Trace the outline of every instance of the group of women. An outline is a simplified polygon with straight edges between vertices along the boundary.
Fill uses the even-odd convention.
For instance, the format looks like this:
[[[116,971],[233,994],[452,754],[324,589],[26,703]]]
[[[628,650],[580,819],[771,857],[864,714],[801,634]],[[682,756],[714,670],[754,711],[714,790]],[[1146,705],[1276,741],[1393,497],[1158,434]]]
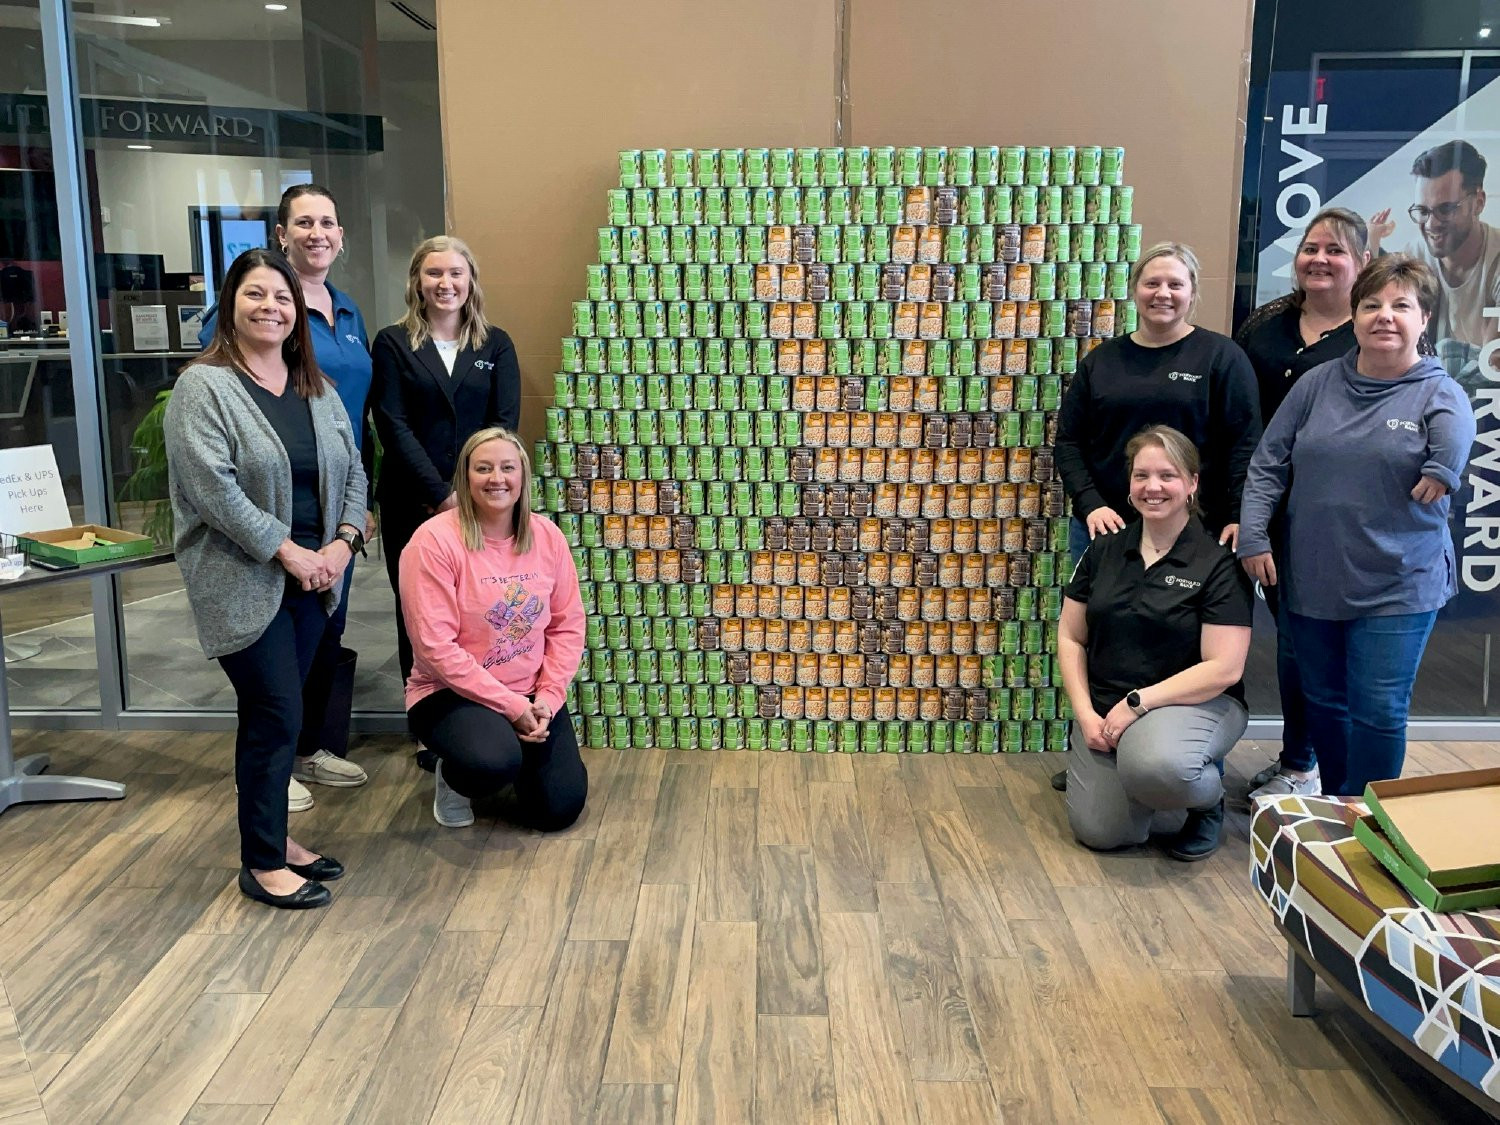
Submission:
[[[1202,860],[1219,846],[1223,817],[1223,760],[1248,725],[1242,677],[1250,640],[1253,577],[1274,609],[1286,734],[1281,759],[1256,778],[1254,794],[1358,794],[1370,779],[1400,775],[1411,689],[1437,610],[1456,592],[1448,510],[1475,435],[1468,399],[1427,353],[1423,333],[1439,293],[1430,269],[1405,255],[1368,260],[1363,220],[1332,208],[1313,217],[1295,256],[1296,292],[1255,312],[1235,341],[1193,324],[1200,267],[1190,248],[1169,242],[1150,248],[1130,274],[1139,328],[1091,351],[1062,401],[1056,460],[1073,509],[1071,545],[1078,564],[1066,588],[1059,633],[1059,662],[1074,716],[1068,768],[1059,778],[1075,837],[1094,849],[1136,845],[1163,831],[1175,859]],[[531,464],[517,434],[520,377],[510,337],[487,321],[475,258],[458,239],[427,239],[411,258],[404,317],[368,342],[359,309],[327,280],[345,237],[330,192],[310,183],[287,190],[278,215],[279,250],[249,250],[231,265],[197,359],[180,375],[165,421],[178,557],[204,653],[220,662],[237,693],[236,779],[244,895],[277,907],[322,906],[344,866],[287,835],[288,812],[313,804],[303,783],[358,787],[366,772],[316,743],[344,628],[352,564],[373,531],[366,501],[378,434],[381,536],[397,607],[398,650],[411,729],[435,757],[434,818],[447,827],[473,823],[472,802],[514,784],[514,819],[548,831],[570,825],[582,811],[588,782],[565,697],[583,652],[584,617],[571,550],[557,527],[530,509]]]
[[[177,556],[204,653],[221,664],[237,695],[235,774],[241,847],[240,891],[276,908],[317,907],[331,900],[325,882],[342,877],[344,865],[291,839],[287,815],[314,804],[306,783],[351,787],[367,782],[364,769],[318,744],[344,630],[353,561],[375,529],[366,500],[379,437],[378,493],[386,567],[397,598],[400,663],[413,728],[439,758],[433,813],[448,826],[472,822],[470,802],[515,783],[518,819],[549,830],[567,826],[582,810],[588,781],[564,701],[582,650],[583,616],[571,554],[557,527],[529,510],[530,466],[518,436],[519,371],[509,336],[487,321],[475,258],[457,238],[428,238],[411,257],[403,320],[379,332],[371,348],[358,307],[327,280],[345,242],[332,193],[316,184],[288,188],[281,201],[276,232],[279,248],[247,250],[230,265],[201,340],[204,350],[180,375],[167,409],[165,431]]]
[[[1075,714],[1068,767],[1053,783],[1067,792],[1070,825],[1079,842],[1099,850],[1139,844],[1161,832],[1174,859],[1203,860],[1220,846],[1224,813],[1223,760],[1248,725],[1241,679],[1250,642],[1254,580],[1269,603],[1278,627],[1277,674],[1286,726],[1281,758],[1253,779],[1251,798],[1281,795],[1360,795],[1369,781],[1401,775],[1412,687],[1437,612],[1457,591],[1449,508],[1476,436],[1467,396],[1432,357],[1423,332],[1438,302],[1438,279],[1422,261],[1399,254],[1369,259],[1365,222],[1352,212],[1332,207],[1312,217],[1294,258],[1295,292],[1254,312],[1235,341],[1190,323],[1198,288],[1198,263],[1188,247],[1165,242],[1146,251],[1130,277],[1140,328],[1097,347],[1083,361],[1062,403],[1056,460],[1073,507],[1072,548],[1078,564],[1065,590],[1058,646],[1064,685]]]

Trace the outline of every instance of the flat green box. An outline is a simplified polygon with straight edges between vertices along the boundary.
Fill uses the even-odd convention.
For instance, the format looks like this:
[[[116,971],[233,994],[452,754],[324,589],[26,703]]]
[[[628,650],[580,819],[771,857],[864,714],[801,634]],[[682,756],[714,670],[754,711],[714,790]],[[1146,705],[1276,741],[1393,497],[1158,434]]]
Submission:
[[[146,536],[92,524],[87,524],[60,529],[30,533],[18,537],[29,557],[48,559],[66,563],[82,564],[123,558],[151,553],[155,547],[154,540]],[[89,532],[94,533],[98,538],[94,546],[85,549],[70,545]]]
[[[1378,825],[1412,871],[1439,890],[1471,889],[1481,885],[1500,885],[1500,837],[1494,829],[1500,818],[1500,769],[1482,769],[1368,783],[1363,797]]]
[[[1354,822],[1354,835],[1413,897],[1429,909],[1440,912],[1481,909],[1500,905],[1500,883],[1438,888],[1412,868],[1396,845],[1387,837],[1375,815],[1365,815]]]

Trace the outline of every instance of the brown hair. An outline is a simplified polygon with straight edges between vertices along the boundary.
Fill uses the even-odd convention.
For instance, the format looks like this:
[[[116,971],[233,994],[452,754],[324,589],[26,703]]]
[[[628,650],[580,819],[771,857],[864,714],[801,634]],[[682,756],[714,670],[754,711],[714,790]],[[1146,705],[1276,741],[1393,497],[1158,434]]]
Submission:
[[[326,198],[333,205],[336,213],[338,208],[337,201],[329,189],[318,184],[309,182],[292,186],[286,189],[281,197],[277,212],[277,224],[284,229],[288,227],[292,202],[304,196],[316,196]]]
[[[476,350],[483,345],[489,333],[490,326],[484,314],[484,299],[475,258],[466,243],[456,237],[442,235],[429,238],[416,247],[410,262],[405,297],[407,311],[399,323],[406,329],[411,349],[415,352],[426,343],[431,334],[420,286],[421,269],[425,258],[432,253],[455,252],[463,257],[469,269],[469,293],[460,313],[459,344]]]
[[[1130,438],[1125,449],[1127,461],[1127,476],[1133,469],[1134,461],[1140,452],[1148,447],[1161,448],[1173,466],[1186,478],[1197,478],[1200,472],[1200,457],[1196,446],[1189,438],[1175,428],[1161,424],[1143,429]],[[1188,511],[1195,513],[1200,511],[1196,487],[1189,498]]]
[[[530,526],[530,498],[532,471],[528,453],[521,439],[513,432],[503,427],[496,426],[478,430],[468,438],[461,449],[453,479],[453,486],[461,532],[466,548],[474,552],[483,548],[483,531],[468,479],[471,459],[476,450],[485,443],[498,440],[507,441],[516,447],[522,470],[521,486],[512,511],[513,517],[514,551],[518,554],[526,554],[533,544]]]
[[[1173,257],[1180,261],[1187,270],[1192,290],[1188,313],[1189,319],[1196,310],[1199,294],[1199,283],[1200,265],[1195,253],[1189,245],[1169,241],[1155,244],[1148,248],[1130,270],[1128,284],[1132,298],[1145,268],[1150,262],[1163,257]]]
[[[248,373],[248,366],[239,344],[235,322],[237,295],[249,273],[258,268],[269,268],[280,274],[290,290],[294,301],[295,317],[292,331],[282,344],[281,353],[288,369],[289,380],[297,395],[304,399],[322,396],[326,381],[317,364],[309,328],[308,314],[300,282],[286,258],[277,251],[254,247],[238,256],[230,266],[221,288],[214,334],[206,349],[190,362],[218,366],[227,366]]]
[[[1425,317],[1431,317],[1436,309],[1439,293],[1439,282],[1432,268],[1416,257],[1404,254],[1390,254],[1377,257],[1362,269],[1355,279],[1351,293],[1351,311],[1356,311],[1362,301],[1382,291],[1390,284],[1394,283],[1411,292]]]
[[[1322,224],[1329,228],[1337,242],[1357,260],[1368,252],[1368,228],[1364,219],[1352,210],[1337,206],[1321,209],[1307,224],[1298,245],[1306,241],[1315,227]],[[1292,291],[1292,304],[1300,309],[1305,299],[1305,291],[1298,287]]]

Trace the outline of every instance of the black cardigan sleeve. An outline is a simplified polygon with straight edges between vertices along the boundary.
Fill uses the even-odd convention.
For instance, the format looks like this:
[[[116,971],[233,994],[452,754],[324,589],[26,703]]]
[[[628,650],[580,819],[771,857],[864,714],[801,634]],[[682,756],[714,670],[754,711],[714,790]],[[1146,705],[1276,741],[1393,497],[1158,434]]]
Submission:
[[[1222,523],[1237,523],[1249,463],[1262,434],[1258,384],[1250,360],[1239,346],[1225,338],[1217,370],[1213,372],[1213,416],[1210,421],[1210,448],[1223,467],[1222,479],[1227,487],[1227,511],[1211,513]]]
[[[1093,480],[1081,447],[1087,436],[1086,432],[1092,363],[1086,357],[1072,378],[1061,405],[1055,451],[1056,466],[1063,482],[1065,491],[1072,502],[1074,516],[1083,522],[1094,510],[1107,506]]]

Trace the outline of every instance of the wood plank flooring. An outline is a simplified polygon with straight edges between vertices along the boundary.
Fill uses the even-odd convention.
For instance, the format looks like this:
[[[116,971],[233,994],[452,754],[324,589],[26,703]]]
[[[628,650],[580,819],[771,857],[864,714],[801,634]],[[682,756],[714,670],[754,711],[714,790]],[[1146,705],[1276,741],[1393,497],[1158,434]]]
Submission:
[[[592,790],[585,816],[567,832],[545,837],[483,817],[470,830],[443,830],[430,818],[431,784],[396,738],[362,739],[354,750],[373,778],[362,790],[316,790],[317,808],[293,818],[294,834],[349,863],[329,910],[289,915],[246,902],[232,886],[237,854],[228,734],[28,733],[20,748],[53,752],[54,769],[126,780],[126,801],[19,807],[0,817],[0,1122],[454,1123],[723,1122],[961,1125],[970,1122],[1470,1122],[1481,1115],[1394,1050],[1324,990],[1318,1018],[1294,1021],[1283,1006],[1283,947],[1249,885],[1245,813],[1231,812],[1225,848],[1204,864],[1178,865],[1150,848],[1099,856],[1072,844],[1050,777],[1057,756],[892,756],[586,751]],[[1409,773],[1500,765],[1500,747],[1468,744],[1413,744]],[[1269,755],[1245,745],[1229,761],[1234,793]]]

